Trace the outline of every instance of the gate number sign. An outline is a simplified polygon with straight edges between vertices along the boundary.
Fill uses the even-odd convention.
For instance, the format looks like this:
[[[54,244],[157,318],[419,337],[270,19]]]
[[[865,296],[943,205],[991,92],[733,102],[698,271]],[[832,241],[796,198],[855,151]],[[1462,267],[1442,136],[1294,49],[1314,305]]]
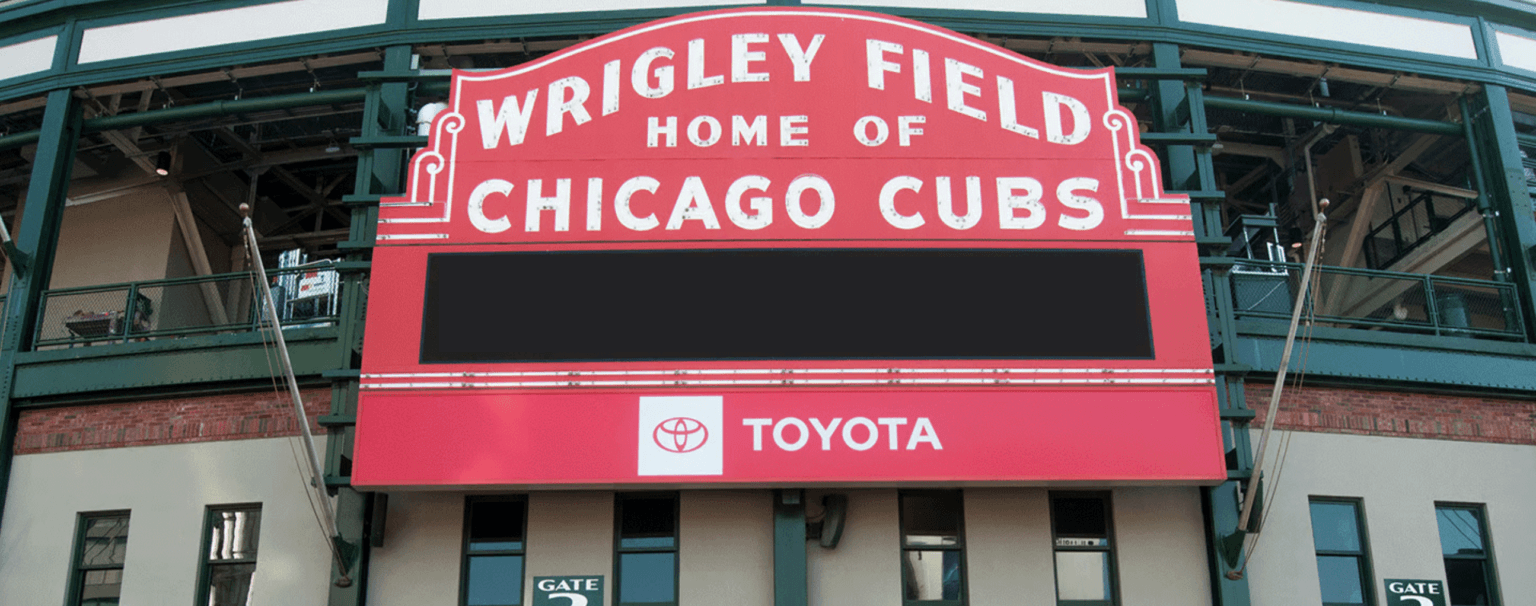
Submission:
[[[1386,590],[1386,606],[1446,606],[1446,600],[1443,582],[1436,580],[1384,579]]]
[[[602,576],[551,576],[551,577],[534,577],[532,606],[602,606],[604,585]]]

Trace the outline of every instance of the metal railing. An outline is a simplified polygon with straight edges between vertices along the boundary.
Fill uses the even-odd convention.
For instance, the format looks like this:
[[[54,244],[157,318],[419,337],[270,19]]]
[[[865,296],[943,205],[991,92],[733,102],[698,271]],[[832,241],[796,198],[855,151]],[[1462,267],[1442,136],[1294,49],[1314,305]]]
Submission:
[[[272,285],[258,285],[252,271],[193,277],[50,290],[43,292],[34,344],[36,348],[68,347],[252,331],[268,323],[254,288],[269,288],[278,304],[281,324],[286,327],[335,325],[340,283],[335,269],[325,263],[271,271]]]
[[[1320,266],[1311,292],[1306,295],[1303,312],[1321,326],[1521,341],[1525,340],[1518,299],[1513,284],[1453,277],[1348,268]],[[1289,320],[1301,278],[1302,264],[1243,260],[1233,267],[1231,282],[1236,316]]]
[[[1366,236],[1364,250],[1368,268],[1387,268],[1448,227],[1454,221],[1475,208],[1475,200],[1436,195],[1429,191],[1415,190],[1411,201],[1369,232]]]

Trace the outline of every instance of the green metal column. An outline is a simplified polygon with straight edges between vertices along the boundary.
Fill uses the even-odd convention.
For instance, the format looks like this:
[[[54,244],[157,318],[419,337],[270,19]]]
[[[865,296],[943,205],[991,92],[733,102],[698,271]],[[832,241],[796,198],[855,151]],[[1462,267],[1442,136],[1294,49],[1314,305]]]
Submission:
[[[330,606],[361,606],[366,603],[371,537],[380,534],[370,527],[374,507],[382,501],[376,494],[358,492],[349,486],[358,398],[368,280],[367,276],[378,218],[377,201],[381,195],[394,195],[402,190],[406,149],[361,143],[405,135],[410,124],[408,83],[380,81],[368,88],[360,137],[352,143],[361,147],[353,195],[348,200],[353,203],[349,239],[339,247],[348,252],[341,266],[344,271],[339,315],[338,356],[334,370],[326,374],[333,382],[327,460],[327,483],[337,490],[338,529],[343,540],[356,548],[356,557],[346,575],[352,582],[346,586],[332,585],[329,600]],[[412,49],[407,45],[386,48],[383,71],[387,74],[411,72]],[[333,571],[336,578],[343,577],[341,570]]]
[[[1225,264],[1208,264],[1202,275],[1207,292],[1207,306],[1223,435],[1229,463],[1229,478],[1252,474],[1251,453],[1247,438],[1247,418],[1252,416],[1243,399],[1243,380],[1236,354],[1229,276]],[[1174,143],[1179,139],[1165,137],[1168,143],[1162,156],[1166,177],[1166,188],[1172,193],[1185,193],[1191,197],[1191,214],[1196,240],[1202,251],[1202,261],[1210,258],[1226,247],[1220,206],[1225,197],[1216,187],[1210,148]],[[1236,528],[1239,512],[1240,482],[1229,481],[1215,487],[1202,489],[1203,511],[1207,526],[1208,562],[1214,603],[1220,606],[1247,606],[1251,600],[1245,575],[1228,575],[1242,564],[1238,559],[1243,535]],[[1199,84],[1183,80],[1162,79],[1155,82],[1153,99],[1156,130],[1186,137],[1189,142],[1208,136],[1203,94]],[[1181,68],[1179,46],[1156,42],[1153,46],[1154,69],[1172,72]]]
[[[1496,222],[1508,271],[1507,278],[1517,289],[1521,303],[1520,307],[1527,338],[1536,341],[1536,223],[1531,196],[1526,179],[1507,89],[1498,85],[1484,85],[1481,97],[1473,100],[1472,117],[1476,140],[1469,143],[1479,146],[1493,208],[1497,214]]]
[[[82,118],[81,109],[68,89],[48,93],[45,113],[20,222],[13,233],[15,248],[22,258],[13,260],[13,266],[24,265],[26,270],[13,274],[6,302],[3,340],[0,344],[0,515],[4,507],[14,449],[17,415],[11,403],[17,353],[30,350],[41,302],[41,293],[49,284]]]
[[[803,490],[774,490],[774,606],[806,606],[808,602],[806,528],[806,520]]]

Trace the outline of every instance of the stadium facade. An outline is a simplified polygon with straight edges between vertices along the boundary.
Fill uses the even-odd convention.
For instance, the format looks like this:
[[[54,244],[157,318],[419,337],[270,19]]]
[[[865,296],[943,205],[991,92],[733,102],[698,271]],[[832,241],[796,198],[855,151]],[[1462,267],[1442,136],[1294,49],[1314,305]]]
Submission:
[[[734,604],[772,606],[991,604],[1526,604],[1535,590],[1536,397],[1536,4],[1513,0],[1021,0],[715,3],[463,0],[0,0],[0,203],[6,271],[0,384],[0,604]]]

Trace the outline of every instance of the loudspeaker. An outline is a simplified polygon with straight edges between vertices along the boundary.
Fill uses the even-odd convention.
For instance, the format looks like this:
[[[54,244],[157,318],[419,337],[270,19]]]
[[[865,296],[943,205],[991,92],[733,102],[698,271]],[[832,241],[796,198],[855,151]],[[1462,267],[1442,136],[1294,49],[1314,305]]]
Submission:
[[[379,548],[384,547],[385,527],[388,505],[388,493],[373,493],[368,541],[372,547]]]
[[[845,522],[848,502],[846,495],[840,494],[827,494],[822,499],[824,514],[819,540],[821,547],[830,549],[836,548],[842,535]]]

